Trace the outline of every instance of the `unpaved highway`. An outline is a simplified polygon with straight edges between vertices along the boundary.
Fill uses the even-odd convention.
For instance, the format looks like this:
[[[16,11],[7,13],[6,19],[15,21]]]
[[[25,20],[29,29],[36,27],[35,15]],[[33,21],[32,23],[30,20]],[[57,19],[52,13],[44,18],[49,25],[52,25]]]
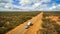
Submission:
[[[37,31],[40,29],[42,29],[41,25],[43,16],[43,12],[41,12],[41,13],[29,20],[20,25],[8,32],[5,34],[37,34]],[[31,28],[25,29],[25,27],[29,21],[33,23],[32,27],[31,25],[30,27]]]

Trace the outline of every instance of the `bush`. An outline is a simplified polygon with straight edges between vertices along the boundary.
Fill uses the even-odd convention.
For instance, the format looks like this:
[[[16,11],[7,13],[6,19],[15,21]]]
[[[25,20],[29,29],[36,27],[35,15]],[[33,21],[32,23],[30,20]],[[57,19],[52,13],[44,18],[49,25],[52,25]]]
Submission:
[[[45,22],[49,22],[51,20],[48,18],[43,18],[42,21]]]
[[[39,31],[43,34],[58,34],[56,27],[57,29],[58,27],[56,21],[54,21],[48,18],[43,18],[42,20],[43,20],[42,26],[44,29],[42,32],[41,30]],[[59,29],[58,31],[60,32]]]
[[[35,16],[41,12],[0,12],[0,34],[3,34],[8,31],[12,29],[21,24],[30,19],[34,16]],[[3,27],[5,28],[2,28]]]
[[[37,31],[37,34],[57,34],[57,32],[53,30],[43,29],[39,29],[39,31]]]

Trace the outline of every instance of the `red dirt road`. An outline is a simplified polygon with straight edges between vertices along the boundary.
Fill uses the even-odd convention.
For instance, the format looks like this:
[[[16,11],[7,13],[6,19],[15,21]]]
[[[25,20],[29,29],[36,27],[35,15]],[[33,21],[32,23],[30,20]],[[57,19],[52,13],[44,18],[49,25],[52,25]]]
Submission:
[[[43,12],[41,12],[41,13],[34,17],[30,20],[27,21],[20,25],[8,32],[5,34],[37,34],[37,31],[40,29],[42,29],[41,25],[43,16]],[[31,25],[30,28],[26,29],[25,28],[25,27],[29,21],[33,23],[32,27]]]

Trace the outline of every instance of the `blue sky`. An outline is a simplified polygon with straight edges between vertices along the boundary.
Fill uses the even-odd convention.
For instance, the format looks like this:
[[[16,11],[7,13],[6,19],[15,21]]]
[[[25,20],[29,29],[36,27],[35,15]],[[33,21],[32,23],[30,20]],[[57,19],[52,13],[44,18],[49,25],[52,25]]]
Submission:
[[[13,11],[60,11],[60,0],[0,0],[1,4],[0,2],[0,11],[4,11],[2,10],[6,11],[4,10]]]

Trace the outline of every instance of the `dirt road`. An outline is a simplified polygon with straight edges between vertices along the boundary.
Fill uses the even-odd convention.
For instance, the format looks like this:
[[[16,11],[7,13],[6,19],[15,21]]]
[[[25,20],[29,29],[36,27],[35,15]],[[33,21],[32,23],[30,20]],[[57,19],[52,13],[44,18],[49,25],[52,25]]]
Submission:
[[[14,29],[13,29],[5,34],[37,34],[37,31],[40,29],[42,29],[41,25],[42,21],[41,19],[43,18],[43,12],[41,12],[41,13],[34,17],[30,20],[29,20],[26,22],[25,22],[22,24],[18,26]],[[29,21],[33,23],[32,27],[31,25],[30,28],[26,29],[25,28],[26,24],[29,22]]]

